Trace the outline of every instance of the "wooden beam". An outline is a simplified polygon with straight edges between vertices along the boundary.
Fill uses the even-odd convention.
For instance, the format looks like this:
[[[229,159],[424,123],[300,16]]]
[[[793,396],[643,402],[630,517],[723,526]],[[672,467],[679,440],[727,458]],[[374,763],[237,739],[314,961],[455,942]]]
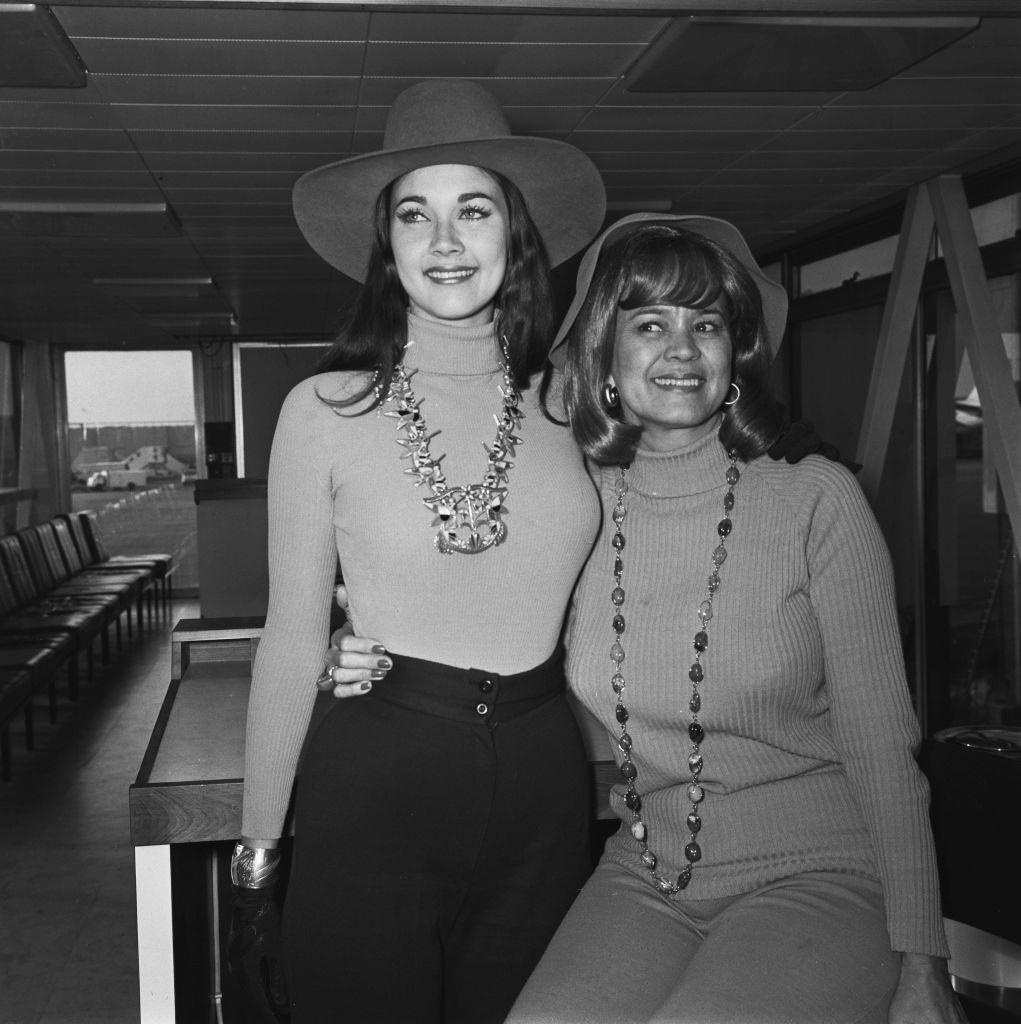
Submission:
[[[960,177],[956,175],[942,175],[929,182],[928,190],[945,256],[958,315],[961,319],[981,405],[986,432],[1015,538],[1021,537],[1021,407],[982,264],[976,235]]]
[[[862,468],[859,480],[869,500],[875,502],[884,464],[907,352],[912,336],[911,328],[916,315],[920,290],[933,233],[934,219],[928,196],[923,188],[915,186],[909,192],[880,330],[856,457]]]

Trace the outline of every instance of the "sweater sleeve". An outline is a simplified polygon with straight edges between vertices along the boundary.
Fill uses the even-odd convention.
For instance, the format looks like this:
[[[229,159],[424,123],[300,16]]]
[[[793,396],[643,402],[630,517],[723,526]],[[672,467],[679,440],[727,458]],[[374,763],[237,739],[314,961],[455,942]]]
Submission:
[[[921,736],[907,686],[898,627],[892,566],[882,533],[856,481],[843,467],[812,457],[807,471],[813,478],[815,496],[807,541],[810,593],[822,634],[826,685],[834,737],[869,830],[884,891],[888,926],[893,950],[949,956],[943,931],[935,853],[928,812],[929,789],[914,759]]]
[[[268,527],[269,601],[265,629],[256,655],[247,721],[242,835],[254,839],[274,839],[281,835],[293,785],[296,766],[317,691],[314,682],[321,670],[328,637],[331,592],[337,559],[333,527],[333,504],[327,446],[321,429],[333,414],[316,396],[314,378],[297,385],[286,398],[275,430],[268,475]]]

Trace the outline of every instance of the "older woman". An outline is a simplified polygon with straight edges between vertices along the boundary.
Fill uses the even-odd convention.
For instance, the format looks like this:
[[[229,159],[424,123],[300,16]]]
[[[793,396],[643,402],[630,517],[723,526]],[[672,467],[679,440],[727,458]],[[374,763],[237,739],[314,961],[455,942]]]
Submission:
[[[778,412],[767,386],[771,349],[783,331],[787,297],[757,267],[737,229],[713,218],[636,215],[619,222],[592,245],[580,268],[578,294],[559,337],[566,407],[574,435],[592,464],[604,507],[601,533],[575,593],[568,670],[571,688],[614,736],[621,779],[610,800],[622,823],[515,1006],[512,1024],[680,1024],[965,1022],[948,982],[926,784],[912,757],[920,737],[904,677],[888,554],[875,519],[850,473],[833,462],[812,456],[793,466],[761,458],[777,427]]]

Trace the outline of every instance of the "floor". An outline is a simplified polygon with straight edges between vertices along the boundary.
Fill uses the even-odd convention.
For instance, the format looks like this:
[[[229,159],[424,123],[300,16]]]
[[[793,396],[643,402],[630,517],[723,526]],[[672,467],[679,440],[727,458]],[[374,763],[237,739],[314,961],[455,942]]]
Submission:
[[[83,687],[79,701],[71,705],[62,686],[57,725],[49,725],[43,696],[36,699],[37,750],[25,752],[22,731],[15,726],[13,780],[0,786],[0,1024],[137,1024],[139,1019],[133,859],[128,830],[128,787],[134,780],[170,676],[169,630],[178,619],[199,616],[198,601],[176,600],[163,618]]]

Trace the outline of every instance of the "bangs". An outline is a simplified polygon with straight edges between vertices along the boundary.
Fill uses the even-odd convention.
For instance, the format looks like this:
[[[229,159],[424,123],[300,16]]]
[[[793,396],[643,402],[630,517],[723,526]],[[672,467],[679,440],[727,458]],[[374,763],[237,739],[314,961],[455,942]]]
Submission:
[[[726,282],[725,271],[719,260],[696,239],[684,237],[681,233],[672,230],[667,233],[650,231],[631,238],[622,262],[623,276],[618,307],[627,310],[655,305],[670,305],[696,309],[708,308],[722,295],[726,306]]]

